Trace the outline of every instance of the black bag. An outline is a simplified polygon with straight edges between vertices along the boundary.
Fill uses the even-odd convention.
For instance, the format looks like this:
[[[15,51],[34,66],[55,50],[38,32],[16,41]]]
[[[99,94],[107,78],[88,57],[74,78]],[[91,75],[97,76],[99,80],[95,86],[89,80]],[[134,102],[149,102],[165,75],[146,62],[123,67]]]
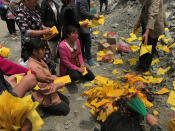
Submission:
[[[9,10],[2,7],[0,7],[0,15],[2,20],[5,21],[7,20],[7,11]]]

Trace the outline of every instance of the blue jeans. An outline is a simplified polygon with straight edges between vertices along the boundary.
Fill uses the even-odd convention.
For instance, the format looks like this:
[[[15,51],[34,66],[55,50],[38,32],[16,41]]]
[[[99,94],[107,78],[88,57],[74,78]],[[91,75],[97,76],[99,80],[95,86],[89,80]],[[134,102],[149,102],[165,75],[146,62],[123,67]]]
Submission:
[[[91,38],[90,34],[84,34],[80,33],[79,36],[80,41],[81,45],[81,49],[83,57],[87,59],[87,60],[91,59]]]

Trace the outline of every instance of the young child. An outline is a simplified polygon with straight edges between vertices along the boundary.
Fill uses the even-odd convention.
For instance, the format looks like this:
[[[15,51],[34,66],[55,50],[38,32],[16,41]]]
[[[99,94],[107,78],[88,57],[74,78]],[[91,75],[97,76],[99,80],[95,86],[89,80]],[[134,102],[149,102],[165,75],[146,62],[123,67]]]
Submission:
[[[55,84],[53,82],[55,78],[56,80],[56,76],[52,75],[48,68],[47,64],[41,59],[44,57],[45,51],[44,49],[45,47],[44,41],[38,38],[34,38],[36,39],[31,39],[30,42],[28,49],[30,53],[30,57],[28,63],[28,68],[36,72],[36,76],[39,81],[37,85],[38,85],[40,89],[38,90],[32,90],[31,93],[34,99],[35,100],[39,102],[41,107],[43,110],[43,111],[53,115],[67,115],[69,112],[69,101],[66,96],[65,96],[57,91],[58,89],[63,87],[64,85],[63,83],[59,83]]]
[[[72,81],[76,81],[81,79],[82,78],[83,78],[89,81],[93,80],[95,77],[93,73],[87,68],[86,68],[88,73],[87,74],[83,76],[82,74],[84,73],[85,69],[85,67],[83,61],[80,44],[78,37],[78,32],[76,28],[72,26],[67,26],[63,31],[63,36],[62,41],[59,46],[58,48],[60,56],[60,72],[61,76],[68,75],[70,76],[71,80]]]

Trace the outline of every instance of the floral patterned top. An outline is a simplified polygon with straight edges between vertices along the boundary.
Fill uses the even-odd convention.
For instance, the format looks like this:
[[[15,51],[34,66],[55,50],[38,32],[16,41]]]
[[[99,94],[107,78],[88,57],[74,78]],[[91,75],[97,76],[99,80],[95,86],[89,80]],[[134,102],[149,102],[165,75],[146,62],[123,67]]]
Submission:
[[[14,10],[14,14],[16,18],[17,19],[15,19],[18,26],[21,32],[21,44],[22,42],[21,47],[22,48],[21,57],[25,60],[27,60],[29,58],[29,54],[27,50],[27,45],[31,37],[28,35],[31,29],[32,30],[42,30],[42,25],[41,18],[38,11],[34,9],[33,11],[29,10],[22,2],[19,7],[15,12]],[[48,44],[49,43],[45,42],[45,55],[44,60],[47,60],[45,59],[50,58],[50,50],[48,46]],[[42,37],[41,35],[40,37]]]

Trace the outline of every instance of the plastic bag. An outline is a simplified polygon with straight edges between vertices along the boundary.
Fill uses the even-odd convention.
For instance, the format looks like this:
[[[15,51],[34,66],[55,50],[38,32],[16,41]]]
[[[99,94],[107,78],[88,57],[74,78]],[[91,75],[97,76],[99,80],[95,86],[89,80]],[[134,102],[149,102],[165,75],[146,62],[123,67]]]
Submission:
[[[131,47],[130,49],[129,45],[122,41],[119,41],[118,45],[117,43],[117,48],[119,51],[126,52],[130,52],[131,51]]]

